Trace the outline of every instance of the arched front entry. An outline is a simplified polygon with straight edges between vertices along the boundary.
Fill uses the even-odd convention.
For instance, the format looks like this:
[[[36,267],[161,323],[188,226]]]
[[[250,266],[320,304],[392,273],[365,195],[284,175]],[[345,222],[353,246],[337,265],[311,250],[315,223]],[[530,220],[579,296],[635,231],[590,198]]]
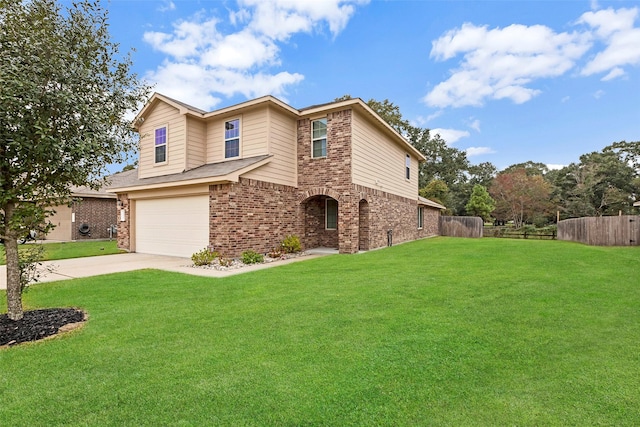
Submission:
[[[359,203],[359,220],[358,233],[359,251],[368,251],[370,248],[370,232],[369,227],[370,213],[369,204],[366,199],[362,199]]]
[[[339,248],[339,229],[338,222],[339,203],[337,199],[325,194],[312,196],[306,199],[301,203],[302,207],[304,226],[304,232],[303,241],[304,247],[308,249],[317,248]]]

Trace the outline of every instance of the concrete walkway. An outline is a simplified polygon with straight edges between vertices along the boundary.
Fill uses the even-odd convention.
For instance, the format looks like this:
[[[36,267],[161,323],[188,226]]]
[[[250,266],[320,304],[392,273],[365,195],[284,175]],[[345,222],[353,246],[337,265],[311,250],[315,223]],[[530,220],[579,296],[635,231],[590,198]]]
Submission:
[[[136,253],[130,253],[50,261],[44,262],[42,268],[53,266],[53,272],[45,274],[38,283],[70,279],[145,269],[156,269],[208,277],[223,277],[288,264],[294,262],[307,260],[321,256],[337,253],[336,250],[319,248],[321,249],[307,251],[307,255],[274,262],[253,265],[225,271],[203,268],[194,268],[190,258],[184,258]],[[0,289],[6,289],[6,265],[1,265],[0,270]]]

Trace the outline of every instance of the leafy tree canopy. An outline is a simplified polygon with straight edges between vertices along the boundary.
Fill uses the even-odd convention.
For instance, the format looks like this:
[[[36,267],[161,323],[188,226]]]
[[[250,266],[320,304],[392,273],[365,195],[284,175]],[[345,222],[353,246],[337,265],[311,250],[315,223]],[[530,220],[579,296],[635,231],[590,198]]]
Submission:
[[[488,192],[486,188],[476,183],[473,187],[471,196],[465,208],[466,208],[467,214],[480,217],[485,221],[489,221],[491,214],[495,207],[495,202]]]
[[[108,13],[98,2],[79,1],[64,10],[53,0],[34,0],[28,1],[0,0],[0,132],[0,233],[5,240],[8,276],[7,293],[9,317],[16,320],[22,317],[16,239],[30,229],[41,227],[48,212],[47,207],[68,201],[72,186],[88,185],[95,188],[99,185],[98,178],[105,174],[107,165],[122,162],[124,154],[135,149],[132,129],[125,113],[136,110],[146,98],[149,90],[132,72],[130,55],[121,56],[117,45],[111,41],[108,29]]]
[[[538,215],[550,215],[553,207],[550,201],[551,185],[540,175],[528,175],[524,167],[510,171],[499,173],[490,187],[489,191],[496,204],[494,215],[499,219],[513,220],[515,227],[519,228],[523,226],[525,222],[531,221]]]

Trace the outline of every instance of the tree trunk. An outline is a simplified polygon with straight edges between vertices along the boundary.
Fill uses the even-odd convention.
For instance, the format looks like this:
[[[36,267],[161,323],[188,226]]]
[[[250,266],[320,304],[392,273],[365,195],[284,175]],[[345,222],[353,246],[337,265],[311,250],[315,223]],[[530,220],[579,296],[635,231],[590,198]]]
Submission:
[[[14,205],[10,202],[5,208],[5,248],[7,280],[7,288],[6,292],[7,300],[7,313],[10,320],[19,320],[23,318],[22,293],[22,288],[20,279],[19,258],[18,252],[17,233],[11,229],[10,224],[14,209]]]

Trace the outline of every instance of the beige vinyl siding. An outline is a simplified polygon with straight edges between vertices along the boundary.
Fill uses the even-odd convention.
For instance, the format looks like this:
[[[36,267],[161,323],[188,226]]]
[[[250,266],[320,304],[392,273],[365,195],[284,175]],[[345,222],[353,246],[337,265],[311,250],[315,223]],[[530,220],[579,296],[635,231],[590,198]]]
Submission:
[[[50,231],[46,236],[46,240],[55,240],[68,241],[72,239],[72,221],[72,208],[65,205],[58,205],[53,208],[56,213],[47,219],[48,221],[55,225],[55,228]]]
[[[279,109],[262,105],[245,111],[240,114],[230,115],[212,120],[207,123],[206,136],[206,163],[213,163],[225,161],[224,154],[224,122],[238,118],[240,121],[240,158],[247,158],[267,154],[274,155],[267,165],[243,175],[243,177],[285,185],[295,186],[297,182],[296,137],[296,120],[280,111]]]
[[[297,141],[296,127],[297,123],[296,119],[286,114],[275,108],[269,108],[268,113],[268,119],[266,126],[268,129],[268,154],[274,155],[268,164],[258,169],[245,174],[243,177],[290,186],[297,186],[297,155],[296,151]]]
[[[186,136],[185,121],[185,116],[181,115],[177,109],[161,101],[149,114],[140,128],[140,136],[139,177],[144,178],[182,172],[185,168],[185,142]],[[163,126],[167,126],[167,159],[166,163],[156,165],[154,162],[154,133],[155,129]]]
[[[186,169],[189,170],[205,164],[206,154],[206,126],[204,122],[193,118],[187,118],[187,148],[188,146],[186,161]]]
[[[261,108],[252,110],[244,113],[241,120],[241,157],[246,158],[266,154],[268,151],[268,110],[265,106]]]
[[[378,129],[360,113],[354,110],[352,120],[352,175],[353,183],[387,192],[408,198],[416,198],[418,191],[418,159],[409,150],[393,140]],[[411,167],[410,180],[405,179],[405,160],[408,153],[411,157]]]
[[[206,163],[209,164],[224,161],[224,122],[232,118],[221,119],[209,120],[206,125]],[[242,140],[241,142],[241,150],[242,148]]]

